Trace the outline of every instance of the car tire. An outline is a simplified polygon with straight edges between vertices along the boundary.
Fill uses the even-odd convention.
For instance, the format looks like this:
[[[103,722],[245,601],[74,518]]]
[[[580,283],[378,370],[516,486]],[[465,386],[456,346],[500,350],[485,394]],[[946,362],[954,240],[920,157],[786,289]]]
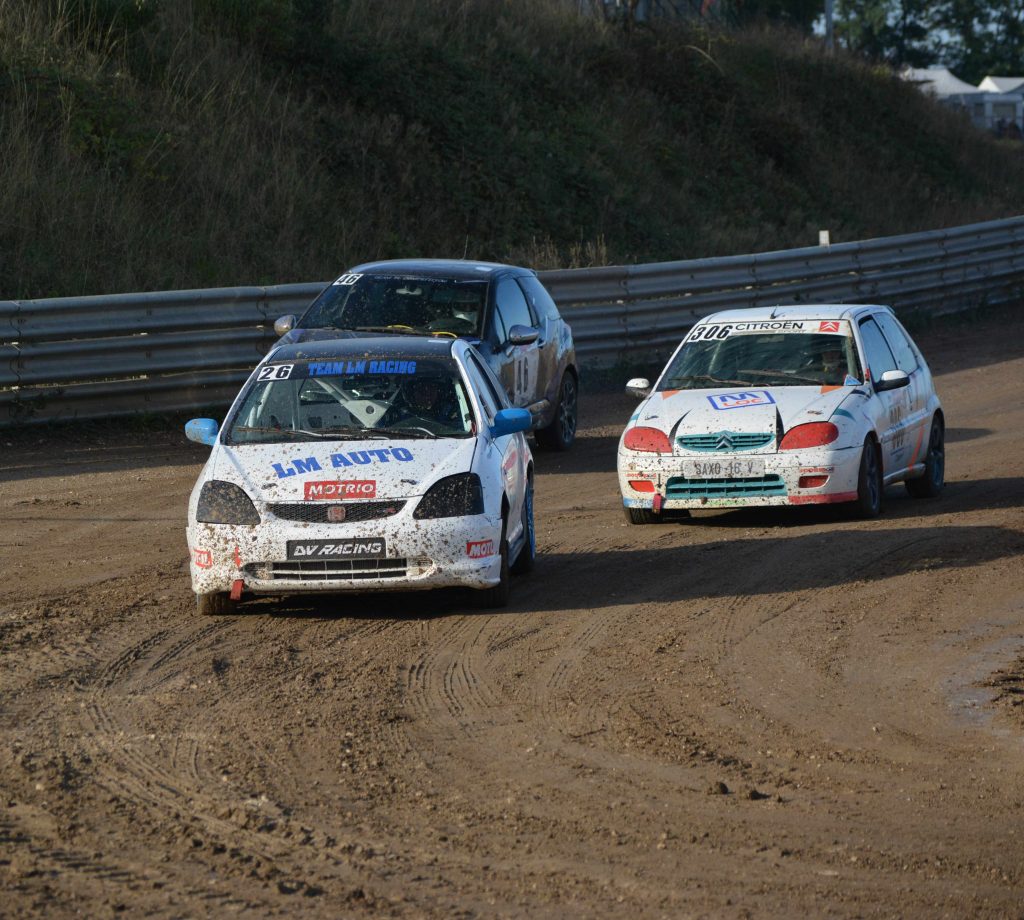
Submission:
[[[932,419],[924,476],[905,481],[905,486],[909,494],[915,498],[934,498],[940,495],[944,486],[944,426],[941,418],[937,415]]]
[[[225,592],[198,594],[196,596],[198,614],[204,616],[214,616],[231,614],[237,611],[237,603],[231,599],[229,594]]]
[[[476,605],[483,609],[495,609],[507,606],[510,595],[510,570],[508,558],[508,543],[506,537],[507,522],[503,521],[499,552],[501,559],[499,584],[476,591]]]
[[[884,490],[882,468],[879,449],[875,441],[870,437],[864,440],[858,476],[857,497],[853,503],[856,516],[865,519],[875,518],[881,513]]]
[[[558,403],[551,423],[535,432],[537,444],[544,449],[561,452],[569,450],[574,441],[577,427],[578,391],[576,379],[570,370],[563,374],[559,387]]]
[[[630,524],[636,525],[657,524],[664,523],[666,519],[663,514],[656,513],[650,509],[644,508],[624,507],[625,517]]]
[[[522,521],[525,539],[515,561],[511,567],[512,574],[518,575],[526,574],[533,570],[536,556],[536,537],[534,520],[533,482],[531,478],[528,482],[526,493],[523,504]]]

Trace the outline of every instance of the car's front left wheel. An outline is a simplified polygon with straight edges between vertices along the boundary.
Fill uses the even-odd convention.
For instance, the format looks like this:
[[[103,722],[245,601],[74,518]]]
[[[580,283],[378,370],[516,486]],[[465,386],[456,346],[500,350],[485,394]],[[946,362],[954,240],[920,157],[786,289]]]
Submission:
[[[883,475],[879,447],[872,437],[867,437],[864,442],[859,470],[857,496],[853,503],[856,515],[862,518],[873,518],[881,514],[883,491]]]
[[[534,566],[536,555],[536,540],[534,520],[533,484],[532,479],[528,481],[523,504],[522,521],[524,540],[517,557],[511,568],[512,575],[521,575],[530,572]]]
[[[476,603],[478,607],[486,609],[501,608],[507,606],[510,595],[510,569],[508,557],[509,553],[507,537],[507,521],[503,520],[499,551],[500,555],[500,578],[498,584],[476,591]]]
[[[237,609],[237,603],[231,599],[227,592],[215,592],[217,593],[197,594],[196,597],[198,614],[204,616],[211,616],[233,614]]]
[[[915,498],[933,498],[941,494],[944,486],[944,427],[941,417],[937,415],[932,419],[928,449],[926,457],[924,475],[918,478],[907,480],[905,486],[909,494]]]

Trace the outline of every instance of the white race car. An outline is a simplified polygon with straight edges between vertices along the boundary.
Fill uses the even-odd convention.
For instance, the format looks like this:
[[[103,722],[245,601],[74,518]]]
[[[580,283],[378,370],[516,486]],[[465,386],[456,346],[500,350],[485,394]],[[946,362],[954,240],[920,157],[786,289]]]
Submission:
[[[944,485],[944,416],[927,363],[910,337],[888,307],[861,305],[807,305],[725,311],[700,320],[685,337],[652,388],[645,378],[630,380],[626,391],[645,398],[626,426],[618,448],[618,477],[627,518],[634,524],[652,523],[692,509],[847,502],[864,518],[880,514],[884,486],[902,480],[913,497],[937,497]]]
[[[534,561],[533,460],[523,432],[531,428],[530,412],[510,407],[501,385],[472,345],[452,338],[382,337],[288,344],[274,349],[254,371],[229,410],[223,429],[213,419],[194,419],[185,426],[188,438],[213,447],[189,500],[187,535],[192,583],[201,614],[227,613],[245,596],[463,586],[481,589],[476,599],[484,606],[504,606],[509,595],[509,572],[528,572]]]

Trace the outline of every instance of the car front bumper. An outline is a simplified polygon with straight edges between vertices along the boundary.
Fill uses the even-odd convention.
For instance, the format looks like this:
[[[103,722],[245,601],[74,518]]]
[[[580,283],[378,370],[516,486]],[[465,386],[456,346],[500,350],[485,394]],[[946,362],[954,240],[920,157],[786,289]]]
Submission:
[[[623,502],[626,507],[670,510],[811,504],[851,501],[856,498],[861,450],[857,448],[830,449],[820,448],[774,453],[699,454],[673,455],[635,452],[619,448],[617,469]],[[687,478],[683,472],[684,460],[717,461],[725,464],[732,461],[741,462],[752,459],[764,460],[764,475],[753,478],[735,477]]]
[[[186,531],[193,591],[199,594],[232,591],[240,579],[244,594],[286,595],[295,593],[427,589],[459,586],[486,588],[499,583],[501,570],[500,554],[501,520],[482,515],[416,521],[408,512],[384,519],[353,523],[303,523],[273,519],[253,526],[190,522]],[[384,553],[372,556],[343,554],[351,541],[371,541],[384,540]],[[310,548],[310,557],[289,559],[289,543],[299,543]],[[319,555],[322,546],[327,546],[329,555]]]

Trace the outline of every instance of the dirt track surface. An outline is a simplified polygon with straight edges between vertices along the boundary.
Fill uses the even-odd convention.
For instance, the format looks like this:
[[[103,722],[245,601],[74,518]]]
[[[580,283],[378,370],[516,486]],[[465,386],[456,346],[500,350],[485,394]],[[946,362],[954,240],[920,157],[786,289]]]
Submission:
[[[538,566],[513,584],[512,605],[499,613],[474,612],[457,592],[250,603],[242,616],[200,619],[190,594],[184,538],[184,507],[205,451],[176,434],[0,437],[0,910],[3,916],[309,916],[1018,917],[1024,913],[1024,690],[1024,460],[1021,453],[1024,320],[1002,317],[921,335],[948,412],[947,492],[937,501],[915,501],[895,487],[878,521],[851,521],[836,509],[705,513],[686,524],[631,528],[623,520],[614,473],[615,444],[635,402],[619,395],[584,396],[581,438],[569,456],[537,455]]]

